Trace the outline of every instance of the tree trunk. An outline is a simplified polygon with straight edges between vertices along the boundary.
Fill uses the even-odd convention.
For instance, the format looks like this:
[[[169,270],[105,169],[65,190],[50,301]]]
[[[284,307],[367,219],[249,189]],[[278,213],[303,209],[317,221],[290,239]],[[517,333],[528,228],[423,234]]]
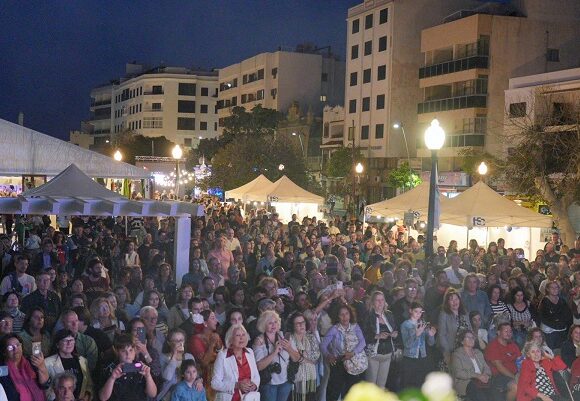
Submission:
[[[536,187],[542,196],[548,203],[557,226],[560,231],[563,242],[571,248],[574,247],[576,237],[576,233],[568,215],[568,209],[572,203],[572,199],[558,199],[555,194],[547,178],[543,177],[536,177],[534,180]]]

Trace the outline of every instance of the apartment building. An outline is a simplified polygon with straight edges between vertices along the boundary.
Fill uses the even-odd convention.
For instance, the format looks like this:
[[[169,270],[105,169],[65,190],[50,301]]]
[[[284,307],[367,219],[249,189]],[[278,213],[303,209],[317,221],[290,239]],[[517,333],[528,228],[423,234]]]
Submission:
[[[462,151],[471,148],[497,155],[506,150],[503,133],[506,110],[505,90],[509,87],[510,79],[517,76],[550,72],[578,66],[580,62],[580,2],[567,0],[555,0],[548,2],[537,0],[521,0],[509,5],[486,5],[470,10],[461,10],[449,16],[440,24],[424,30],[421,36],[421,50],[424,60],[423,65],[418,69],[422,98],[417,107],[418,119],[418,138],[422,141],[422,134],[433,118],[437,118],[447,134],[445,145],[439,153],[439,168],[441,173],[457,171],[461,167]],[[429,152],[419,140],[417,146],[417,156],[425,157],[423,166],[426,170]]]
[[[315,48],[302,47],[297,51],[280,51],[262,53],[233,65],[228,66],[219,70],[218,116],[221,124],[224,118],[230,116],[233,107],[240,106],[250,110],[257,105],[286,113],[295,101],[299,104],[302,112],[310,111],[316,115],[321,115],[323,107],[327,104],[342,104],[344,99],[344,62],[339,60],[329,52],[323,53]]]
[[[93,128],[91,133],[95,138],[95,145],[111,139],[117,134],[129,130],[137,134],[150,137],[165,136],[168,140],[186,147],[196,147],[201,138],[211,138],[218,135],[217,103],[218,87],[218,73],[214,71],[201,71],[178,67],[158,67],[146,70],[142,65],[128,63],[125,77],[110,84],[94,88],[91,92],[91,118],[89,122]]]
[[[394,189],[388,187],[387,178],[389,170],[397,167],[398,160],[408,157],[402,130],[393,128],[393,123],[398,122],[403,125],[409,146],[410,157],[415,156],[415,139],[417,135],[417,104],[421,100],[418,71],[424,60],[421,54],[421,30],[437,24],[446,16],[462,7],[480,4],[476,1],[462,0],[417,0],[411,1],[389,0],[367,1],[348,9],[344,125],[347,132],[343,139],[344,146],[352,146],[354,136],[354,146],[359,147],[366,160],[365,170],[367,191],[366,196],[369,202],[375,202],[394,195]]]

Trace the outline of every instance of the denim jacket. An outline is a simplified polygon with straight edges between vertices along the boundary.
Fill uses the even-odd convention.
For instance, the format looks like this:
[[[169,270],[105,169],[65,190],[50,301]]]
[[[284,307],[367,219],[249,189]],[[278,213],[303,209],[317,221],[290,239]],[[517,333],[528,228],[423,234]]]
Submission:
[[[435,344],[435,340],[433,336],[430,336],[426,328],[418,338],[416,334],[417,323],[410,319],[403,322],[401,326],[401,333],[404,345],[403,356],[411,358],[423,358],[427,356],[426,349],[426,342],[431,346]]]

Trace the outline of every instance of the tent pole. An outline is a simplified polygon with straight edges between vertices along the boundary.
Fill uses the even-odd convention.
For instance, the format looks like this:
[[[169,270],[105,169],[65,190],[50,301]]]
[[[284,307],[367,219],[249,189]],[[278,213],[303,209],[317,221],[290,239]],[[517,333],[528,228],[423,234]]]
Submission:
[[[127,239],[128,237],[128,216],[125,216],[125,235]]]
[[[466,227],[466,245],[465,247],[469,249],[469,229],[470,231],[469,227]]]

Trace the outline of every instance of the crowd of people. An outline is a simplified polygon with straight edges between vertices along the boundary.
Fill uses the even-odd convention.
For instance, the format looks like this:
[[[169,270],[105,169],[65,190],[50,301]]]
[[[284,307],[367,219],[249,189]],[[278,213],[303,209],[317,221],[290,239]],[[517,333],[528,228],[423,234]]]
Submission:
[[[458,249],[457,242],[426,244],[422,234],[415,239],[402,227],[391,224],[363,224],[338,217],[325,222],[308,217],[283,224],[276,214],[254,209],[245,214],[236,206],[207,200],[205,217],[192,218],[190,264],[184,277],[175,277],[173,250],[174,221],[170,218],[59,217],[57,227],[51,226],[50,219],[4,216],[6,234],[0,236],[2,308],[0,312],[0,398],[12,401],[132,400],[331,401],[341,400],[355,383],[365,380],[392,391],[421,386],[430,371],[449,371],[458,397],[468,400],[566,400],[568,389],[577,396],[580,391],[580,238],[570,250],[555,233],[545,247],[527,259],[522,249],[511,249],[502,239],[482,245],[471,239],[467,249]],[[6,221],[19,221],[26,229],[15,237]],[[435,253],[431,261],[426,260],[425,251],[431,245]]]

